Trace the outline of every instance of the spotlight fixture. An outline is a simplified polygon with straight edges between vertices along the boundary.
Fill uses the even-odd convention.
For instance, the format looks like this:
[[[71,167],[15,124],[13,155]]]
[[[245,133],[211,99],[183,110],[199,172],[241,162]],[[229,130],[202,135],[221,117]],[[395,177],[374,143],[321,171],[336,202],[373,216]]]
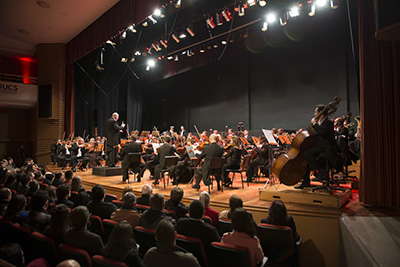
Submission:
[[[107,43],[105,44],[109,44],[113,46],[116,44],[110,40],[109,40],[105,42]]]
[[[326,5],[327,4],[327,0],[316,0],[316,4],[318,7],[322,7]]]
[[[135,57],[133,55],[130,60],[130,62],[134,62],[135,61]]]
[[[254,6],[256,4],[256,0],[247,0],[248,5],[250,6]]]
[[[142,24],[143,27],[147,27],[148,26],[148,22],[146,21],[145,20]]]
[[[267,1],[265,0],[259,0],[259,4],[262,8],[263,7],[267,4]]]
[[[204,53],[205,51],[205,47],[203,46],[201,46],[199,50],[200,53]]]
[[[181,6],[181,0],[175,0],[174,4],[175,8],[180,8]]]
[[[309,1],[306,5],[307,11],[308,16],[314,16],[316,13],[316,7],[313,1]]]
[[[221,43],[222,45],[226,45],[227,43],[227,41],[226,40],[222,40]]]
[[[136,56],[140,56],[142,53],[138,50],[136,50],[135,53]]]
[[[211,50],[212,46],[208,43],[207,45],[207,49],[210,50]]]
[[[193,30],[193,25],[192,27],[191,25],[187,27],[186,30],[191,36],[192,37],[194,37],[195,34]]]
[[[168,60],[172,60],[173,58],[172,54],[171,56],[168,56],[167,58]]]
[[[224,17],[227,22],[228,22],[232,19],[231,12],[230,13],[229,9],[225,9],[227,10],[223,10],[221,13],[223,17]]]
[[[194,49],[191,49],[187,50],[187,56],[190,57],[194,55],[195,53],[194,54]]]
[[[176,54],[175,53],[174,60],[175,61],[179,61],[179,56]]]
[[[220,13],[216,13],[215,18],[216,24],[217,26],[221,26],[223,24],[222,21],[221,14]]]
[[[126,31],[123,31],[121,35],[121,39],[125,39],[127,34]]]
[[[299,11],[299,7],[297,6],[295,6],[291,8],[289,12],[291,18],[292,17],[296,17],[300,15]]]
[[[160,42],[166,49],[168,47],[167,42],[167,40],[160,40]]]
[[[330,3],[331,8],[333,9],[337,9],[339,6],[339,0],[331,0]]]
[[[238,8],[238,16],[243,16],[245,15],[245,11],[244,4],[240,3],[239,3]]]
[[[125,63],[129,60],[127,58],[123,57],[122,56],[121,61],[123,63]]]
[[[157,44],[152,43],[152,48],[157,51],[159,51],[159,49],[157,45]]]
[[[181,42],[180,41],[174,32],[171,36],[175,41],[177,43]]]
[[[267,31],[268,29],[268,22],[266,21],[264,21],[261,29],[263,31]]]
[[[148,15],[148,19],[154,24],[158,23],[157,22],[156,18],[155,20],[151,14],[149,17]]]
[[[136,33],[137,31],[135,28],[135,24],[133,24],[128,27],[128,28],[131,32]]]
[[[216,42],[213,46],[214,49],[217,49],[218,48],[218,44]]]
[[[161,14],[162,14],[160,9],[156,9],[153,14],[153,15],[157,16],[161,16]]]
[[[151,67],[154,67],[155,65],[155,60],[151,59],[150,58],[147,62],[147,65]]]
[[[206,20],[207,25],[212,29],[216,28],[215,27],[215,22],[214,24],[213,19],[214,18],[210,17]]]
[[[266,18],[267,22],[270,23],[274,23],[276,21],[276,17],[275,14],[271,13],[267,15]]]
[[[181,31],[179,35],[179,38],[182,39],[186,38],[187,36],[185,32],[183,31]]]
[[[287,25],[287,22],[290,17],[289,14],[289,12],[287,11],[283,12],[279,17],[279,19],[281,26],[283,26]]]

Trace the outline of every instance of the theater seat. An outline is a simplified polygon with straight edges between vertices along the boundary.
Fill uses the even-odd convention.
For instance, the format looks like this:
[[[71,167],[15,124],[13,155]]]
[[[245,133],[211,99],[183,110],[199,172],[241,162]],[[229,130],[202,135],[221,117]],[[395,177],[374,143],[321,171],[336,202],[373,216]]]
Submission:
[[[115,260],[102,256],[98,255],[94,255],[92,258],[92,262],[94,267],[129,267],[123,262]]]
[[[36,250],[37,254],[44,258],[51,266],[55,266],[60,260],[58,249],[54,242],[52,238],[44,235],[38,232],[33,232],[31,235],[31,240],[32,244]]]
[[[209,254],[210,262],[210,267],[228,267],[235,266],[246,267],[250,267],[255,266],[252,259],[251,260],[250,254],[248,248],[236,246],[219,242],[212,242],[210,246]]]
[[[140,226],[136,226],[134,229],[134,237],[136,241],[139,245],[139,253],[144,256],[148,249],[152,247],[156,247],[155,232],[155,230],[146,228]]]
[[[209,265],[208,264],[207,258],[203,244],[201,240],[196,238],[183,235],[177,234],[176,239],[176,244],[181,247],[190,252],[196,257],[201,266],[205,267]]]
[[[64,260],[69,259],[73,259],[77,261],[80,265],[82,267],[92,267],[92,263],[91,258],[88,253],[84,250],[75,247],[67,244],[62,243],[59,246],[61,257]]]

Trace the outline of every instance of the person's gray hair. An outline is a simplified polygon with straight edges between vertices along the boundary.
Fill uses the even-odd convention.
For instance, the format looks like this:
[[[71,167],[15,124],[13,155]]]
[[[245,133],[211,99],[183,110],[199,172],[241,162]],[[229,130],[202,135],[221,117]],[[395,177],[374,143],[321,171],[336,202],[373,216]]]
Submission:
[[[113,119],[116,115],[117,116],[119,117],[119,114],[116,112],[115,111],[112,115]]]
[[[151,195],[152,191],[152,189],[151,185],[147,184],[146,184],[142,186],[142,194],[147,194]]]
[[[210,196],[208,192],[206,191],[202,191],[199,196],[199,200],[202,202],[205,207],[209,206],[210,200]]]
[[[124,203],[124,205],[134,205],[136,202],[136,198],[135,194],[131,192],[128,192],[123,195],[122,200]]]

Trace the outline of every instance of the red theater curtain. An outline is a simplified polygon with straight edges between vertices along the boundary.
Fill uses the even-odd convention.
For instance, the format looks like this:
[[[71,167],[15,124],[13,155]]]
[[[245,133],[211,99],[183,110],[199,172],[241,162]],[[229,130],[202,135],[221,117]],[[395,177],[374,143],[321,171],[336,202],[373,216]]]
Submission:
[[[362,138],[362,153],[360,185],[360,201],[375,206],[400,208],[400,91],[399,77],[400,73],[400,43],[393,41],[379,41],[375,39],[375,32],[373,0],[359,0],[359,20],[360,50],[360,70]]]

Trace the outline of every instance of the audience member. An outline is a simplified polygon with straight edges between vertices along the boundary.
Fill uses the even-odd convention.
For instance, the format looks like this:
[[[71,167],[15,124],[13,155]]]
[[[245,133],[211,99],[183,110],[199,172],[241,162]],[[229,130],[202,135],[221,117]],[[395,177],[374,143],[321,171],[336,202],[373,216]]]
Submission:
[[[47,172],[45,175],[45,180],[44,178],[43,183],[47,184],[48,185],[52,185],[53,183],[54,176],[51,172]]]
[[[72,246],[80,248],[87,251],[91,256],[96,255],[101,255],[104,246],[102,240],[100,236],[87,230],[87,225],[89,221],[90,214],[88,209],[84,206],[80,206],[73,208],[70,214],[70,219],[72,228],[67,231],[64,238],[64,242]]]
[[[155,193],[157,194],[152,195],[150,201],[150,209],[146,210],[142,215],[139,222],[139,225],[146,228],[152,229],[156,229],[158,223],[164,218],[171,220],[171,223],[175,224],[175,220],[173,218],[169,217],[168,217],[162,212],[164,208],[164,200],[165,200],[163,195],[159,193]]]
[[[78,207],[76,206],[82,205],[86,206],[90,199],[90,198],[87,192],[83,186],[82,183],[81,177],[77,175],[72,179],[71,184],[71,191],[74,191],[79,193],[73,197],[75,198],[70,198],[70,200],[74,202],[73,207]]]
[[[26,219],[25,217],[24,223],[30,227],[32,229],[36,231],[42,232],[45,228],[50,222],[51,217],[46,210],[48,205],[48,195],[47,191],[43,190],[39,190],[33,194],[31,200],[31,208],[27,214]]]
[[[58,187],[64,183],[63,179],[64,175],[65,174],[61,171],[57,171],[55,174],[54,181],[53,179],[53,183],[52,185],[56,187]]]
[[[183,235],[197,238],[201,240],[206,250],[207,250],[210,243],[215,241],[216,242],[220,242],[220,237],[216,228],[209,224],[204,222],[202,219],[204,212],[204,206],[202,202],[198,200],[193,200],[189,207],[190,218],[182,218],[177,221],[176,229],[177,233]]]
[[[35,180],[31,180],[28,185],[29,187],[25,195],[27,196],[25,197],[31,197],[33,194],[34,193],[39,190],[40,186],[38,181],[34,179]]]
[[[63,243],[65,234],[69,230],[70,226],[69,210],[67,206],[63,204],[58,204],[54,209],[51,216],[50,225],[47,226],[43,233],[48,236],[52,238],[57,245],[61,243]]]
[[[170,194],[170,199],[165,202],[165,209],[174,211],[177,217],[177,219],[184,217],[187,213],[188,211],[188,207],[184,204],[181,202],[184,193],[182,188],[178,187],[172,187]]]
[[[8,205],[9,205],[10,201],[12,197],[12,194],[10,189],[6,187],[4,187],[0,189],[0,215],[2,216],[6,210]]]
[[[17,243],[8,243],[10,244],[6,244],[1,247],[0,248],[0,258],[13,265],[10,266],[24,267],[25,265],[25,260],[23,252],[19,244]]]
[[[56,190],[54,186],[51,185],[49,186],[44,190],[47,191],[48,195],[48,202],[51,203],[56,203],[57,198],[56,197]]]
[[[109,238],[107,245],[105,246],[103,256],[116,260],[124,262],[129,266],[141,266],[142,260],[138,254],[138,246],[133,237],[133,233],[132,228],[127,221],[123,221],[116,225],[113,229]]]
[[[64,176],[65,178],[65,179],[64,183],[67,184],[71,185],[71,181],[73,177],[73,172],[71,170],[67,170],[69,171],[66,171]]]
[[[70,259],[66,259],[68,260],[65,260],[59,263],[56,267],[79,267],[81,266],[76,260]]]
[[[214,226],[216,226],[218,222],[219,218],[219,212],[214,209],[210,208],[209,204],[210,202],[210,196],[208,192],[206,191],[200,192],[199,199],[203,204],[205,208],[204,215],[209,216],[211,219],[213,227]]]
[[[56,204],[64,204],[69,208],[73,208],[73,204],[75,204],[67,198],[69,198],[71,194],[70,187],[68,184],[61,184],[56,190],[57,199]]]
[[[122,200],[122,197],[126,194],[124,193],[131,192],[133,193],[133,188],[129,185],[126,185],[123,189],[122,193],[121,197],[122,196],[120,200]]]
[[[17,186],[16,190],[18,194],[24,194],[28,192],[29,186],[28,185],[31,180],[30,176],[27,174],[22,174],[19,180],[18,187]]]
[[[301,239],[296,230],[296,226],[292,216],[287,213],[287,210],[284,204],[281,200],[274,200],[271,204],[270,209],[269,207],[268,217],[264,219],[261,219],[261,223],[264,223],[276,225],[287,226],[291,228],[294,242],[299,245],[301,241]]]
[[[157,247],[153,247],[148,250],[144,257],[143,261],[143,265],[149,267],[157,267],[161,266],[170,267],[181,267],[200,266],[196,258],[192,254],[187,252],[181,248],[176,245],[176,233],[173,225],[170,221],[163,219],[159,223],[156,229],[155,237],[157,241]]]
[[[25,209],[27,202],[25,196],[21,194],[20,194],[13,196],[4,214],[3,219],[17,223],[22,224],[25,218],[27,213]]]
[[[222,242],[225,243],[238,246],[247,247],[249,250],[251,258],[256,265],[262,261],[264,256],[260,243],[256,235],[256,229],[254,226],[253,221],[249,213],[241,208],[235,210],[232,216],[232,225],[233,231],[224,234],[222,238]]]
[[[140,221],[141,214],[135,209],[136,197],[133,192],[128,192],[123,195],[122,200],[123,200],[123,204],[121,208],[116,210],[112,213],[111,218],[112,220],[120,222],[124,220],[125,220],[131,225],[132,229],[139,224],[139,219]]]
[[[243,203],[242,199],[238,196],[236,195],[232,195],[229,200],[229,204],[230,208],[231,209],[222,211],[219,217],[219,219],[232,219],[232,215],[234,211],[238,208],[243,208]]]
[[[87,207],[92,214],[98,216],[102,219],[110,219],[111,214],[118,208],[112,203],[110,202],[104,202],[105,194],[105,190],[102,185],[98,184],[92,188],[92,192],[91,195],[92,199],[87,205]]]
[[[138,198],[137,199],[137,204],[148,206],[150,206],[150,198],[152,194],[152,189],[151,185],[146,184],[142,186],[142,196]]]

